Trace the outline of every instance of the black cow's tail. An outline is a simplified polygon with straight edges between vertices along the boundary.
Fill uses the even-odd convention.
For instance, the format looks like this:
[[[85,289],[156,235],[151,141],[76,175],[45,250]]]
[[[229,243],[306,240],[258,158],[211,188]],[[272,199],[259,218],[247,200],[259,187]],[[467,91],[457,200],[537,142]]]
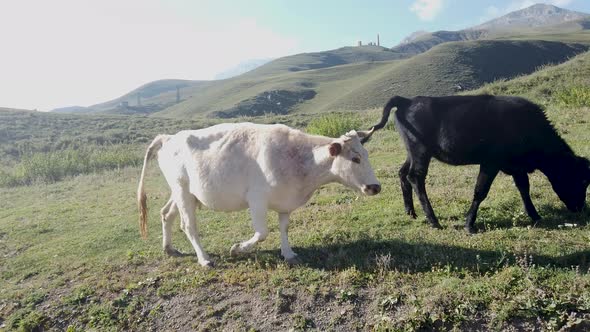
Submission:
[[[411,104],[411,100],[400,96],[394,96],[386,104],[383,109],[382,117],[381,122],[372,127],[376,130],[382,129],[385,126],[387,122],[392,108],[396,107],[398,109],[405,109]]]

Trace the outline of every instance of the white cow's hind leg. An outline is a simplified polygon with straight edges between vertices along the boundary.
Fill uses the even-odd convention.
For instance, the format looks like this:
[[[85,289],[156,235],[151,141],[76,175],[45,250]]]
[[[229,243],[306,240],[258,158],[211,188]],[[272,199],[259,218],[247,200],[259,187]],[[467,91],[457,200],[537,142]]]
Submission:
[[[177,256],[181,254],[178,251],[172,247],[171,237],[172,225],[174,220],[178,214],[178,210],[176,205],[171,197],[160,212],[161,217],[163,236],[163,248],[166,254],[173,256]]]
[[[233,256],[243,253],[250,252],[258,242],[264,241],[268,235],[268,228],[266,219],[267,211],[267,201],[259,199],[251,199],[249,202],[249,208],[253,227],[255,232],[252,238],[241,243],[234,244],[230,250],[230,254]]]
[[[184,190],[180,190],[181,192],[176,195],[174,199],[182,220],[184,227],[183,229],[188,239],[191,243],[196,253],[200,265],[205,266],[212,266],[213,264],[206,252],[203,249],[200,243],[196,223],[195,210],[198,203],[197,199],[189,192]]]
[[[291,265],[295,265],[300,263],[296,253],[294,252],[289,244],[288,237],[288,230],[290,213],[279,213],[279,223],[280,235],[281,245],[280,243],[281,254],[284,258],[287,263]]]

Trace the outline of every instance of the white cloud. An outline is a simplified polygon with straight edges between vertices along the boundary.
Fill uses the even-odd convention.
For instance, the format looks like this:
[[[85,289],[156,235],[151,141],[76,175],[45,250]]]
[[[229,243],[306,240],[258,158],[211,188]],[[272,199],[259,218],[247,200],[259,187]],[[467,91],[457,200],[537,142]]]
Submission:
[[[573,2],[573,0],[554,0],[556,1],[551,1],[552,4],[556,6],[566,6]]]
[[[422,20],[428,21],[433,19],[439,14],[442,9],[443,5],[443,0],[417,0],[410,6],[410,11],[414,12],[418,17]]]
[[[501,11],[498,7],[492,5],[486,8],[486,13],[485,13],[487,17],[495,17],[499,15],[500,15]]]

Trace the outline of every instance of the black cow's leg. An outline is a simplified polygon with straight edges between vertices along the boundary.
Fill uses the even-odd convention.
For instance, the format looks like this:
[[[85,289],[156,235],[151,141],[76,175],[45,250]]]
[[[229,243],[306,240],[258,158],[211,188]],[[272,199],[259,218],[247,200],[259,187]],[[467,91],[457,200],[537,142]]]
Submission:
[[[408,175],[411,163],[409,157],[401,167],[399,171],[399,176],[403,198],[405,210],[408,215],[415,219],[417,216],[414,207],[412,193],[412,186],[407,177]]]
[[[466,231],[473,234],[477,232],[474,226],[477,215],[478,208],[482,201],[486,198],[491,187],[492,183],[499,171],[499,169],[494,167],[485,166],[481,165],[477,180],[476,186],[474,192],[474,196],[473,201],[469,210],[467,214],[465,227]]]
[[[514,173],[513,177],[515,184],[519,191],[524,204],[525,209],[530,218],[534,221],[540,220],[541,218],[532,202],[529,191],[530,188],[528,176],[526,173]]]
[[[411,184],[418,197],[427,219],[433,228],[443,229],[442,228],[437,219],[427,195],[425,187],[425,179],[427,175],[428,168],[430,161],[430,156],[424,156],[416,160],[412,160],[407,178]]]

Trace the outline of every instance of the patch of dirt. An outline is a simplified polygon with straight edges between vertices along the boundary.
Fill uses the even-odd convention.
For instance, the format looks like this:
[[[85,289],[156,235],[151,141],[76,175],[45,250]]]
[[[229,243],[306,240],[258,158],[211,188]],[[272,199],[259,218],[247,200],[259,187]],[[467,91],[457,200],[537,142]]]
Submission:
[[[340,302],[329,296],[314,296],[305,290],[297,289],[284,289],[274,294],[264,294],[259,291],[239,286],[221,287],[213,285],[204,289],[195,290],[193,294],[178,295],[162,303],[160,316],[149,329],[153,331],[166,330],[199,330],[218,329],[235,331],[253,328],[258,331],[284,331],[294,328],[315,328],[319,330],[354,330],[365,325],[366,307],[364,303],[369,299],[359,300],[354,302]]]
[[[106,329],[153,331],[246,331],[252,329],[259,331],[317,330],[348,331],[371,330],[384,318],[392,322],[413,316],[406,311],[414,309],[399,302],[383,311],[381,291],[379,285],[357,288],[352,294],[337,293],[335,286],[315,288],[290,282],[276,287],[265,284],[253,286],[248,283],[238,284],[224,283],[215,272],[203,284],[182,289],[176,288],[170,293],[159,292],[171,279],[180,278],[176,271],[169,275],[171,269],[154,262],[146,265],[125,265],[104,271],[104,275],[96,280],[81,268],[77,273],[73,273],[61,286],[51,289],[35,309],[45,317],[44,327],[50,330],[66,330],[70,325],[83,329],[93,326],[99,330]],[[478,314],[464,321],[458,329],[467,331],[486,331],[490,328],[487,320]],[[506,331],[536,330],[542,327],[536,320],[513,320],[500,327]],[[17,303],[0,303],[0,319],[5,319],[19,308]],[[435,321],[430,328],[437,330],[449,330],[454,326]],[[92,290],[87,296],[72,296],[81,285]],[[588,317],[584,316],[574,330],[585,330]]]
[[[126,322],[118,321],[118,328],[131,330],[154,331],[208,331],[213,330],[236,331],[254,329],[258,331],[286,331],[292,329],[301,330],[308,329],[346,331],[366,329],[368,320],[372,320],[374,305],[368,305],[373,299],[371,290],[360,290],[354,300],[344,301],[331,294],[312,293],[303,286],[283,287],[269,292],[267,286],[253,288],[243,285],[228,285],[215,281],[204,286],[192,288],[169,297],[158,296],[157,291],[160,286],[160,280],[147,278],[153,281],[131,291],[131,299],[141,299],[141,305],[133,309],[131,316],[125,317]],[[70,325],[84,328],[91,317],[90,306],[103,305],[112,308],[113,317],[131,307],[116,308],[115,302],[122,292],[116,289],[110,290],[101,289],[78,304],[65,303],[64,299],[77,287],[73,281],[61,289],[53,289],[36,309],[47,318],[45,327],[49,329],[65,330]]]

